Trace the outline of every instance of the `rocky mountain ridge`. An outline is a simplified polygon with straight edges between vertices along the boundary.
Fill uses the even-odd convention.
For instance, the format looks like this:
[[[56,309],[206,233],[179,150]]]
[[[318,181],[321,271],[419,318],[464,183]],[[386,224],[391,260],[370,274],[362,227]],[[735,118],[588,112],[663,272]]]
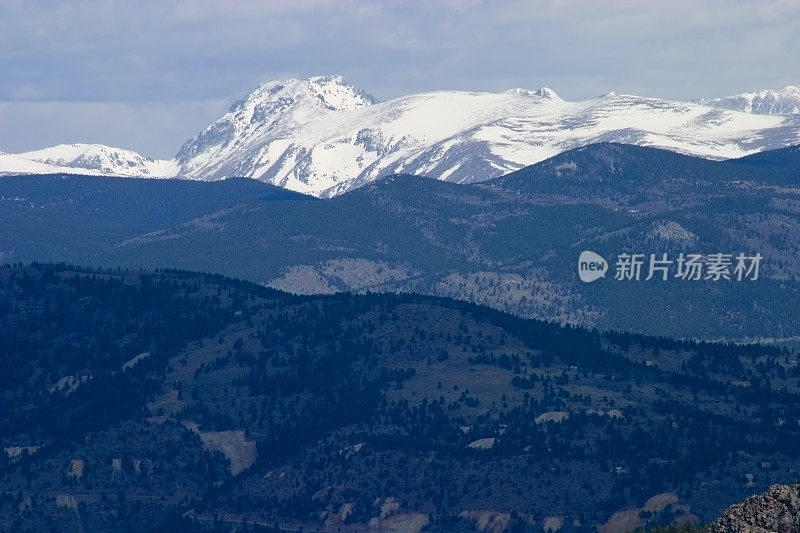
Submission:
[[[498,93],[458,91],[433,91],[380,102],[339,76],[319,76],[262,84],[248,96],[232,105],[229,111],[181,147],[174,160],[153,160],[130,151],[98,145],[66,145],[20,154],[0,154],[0,174],[53,172],[53,168],[76,173],[216,180],[233,176],[249,177],[302,193],[323,197],[335,196],[390,174],[416,174],[456,183],[474,183],[493,179],[571,149],[598,142],[615,142],[651,146],[713,159],[731,158],[800,143],[800,115],[785,112],[784,105],[768,107],[774,98],[768,94],[745,99],[750,103],[732,105],[725,99],[692,103],[611,93],[582,102],[566,102],[547,86],[535,91],[518,88]]]

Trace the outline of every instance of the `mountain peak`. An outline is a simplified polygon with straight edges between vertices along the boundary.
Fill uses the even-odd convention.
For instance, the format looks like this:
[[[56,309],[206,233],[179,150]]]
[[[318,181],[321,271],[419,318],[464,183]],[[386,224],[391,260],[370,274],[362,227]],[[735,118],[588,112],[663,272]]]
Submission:
[[[547,86],[543,86],[534,93],[540,97],[554,100],[563,101],[554,90]]]
[[[231,106],[228,112],[198,135],[184,144],[175,157],[183,165],[202,153],[219,155],[232,152],[237,141],[281,128],[290,129],[300,123],[307,123],[313,118],[331,112],[349,111],[370,106],[377,101],[363,90],[347,82],[340,75],[316,76],[305,79],[292,78],[282,81],[263,82],[251,93]],[[201,158],[188,165],[187,170],[206,165],[210,161]],[[236,169],[231,175],[241,174],[245,171]]]
[[[340,75],[331,75],[327,76],[314,76],[307,79],[290,78],[284,81],[274,81],[261,83],[258,88],[242,100],[236,102],[230,109],[230,113],[246,107],[253,106],[266,102],[280,102],[284,104],[294,104],[302,101],[310,102],[332,111],[345,111],[365,107],[376,103],[376,99],[361,89],[349,83]]]
[[[521,88],[517,88],[506,91],[504,94],[511,94],[526,97],[536,97],[561,102],[563,101],[554,90],[546,86],[544,86],[535,91]]]

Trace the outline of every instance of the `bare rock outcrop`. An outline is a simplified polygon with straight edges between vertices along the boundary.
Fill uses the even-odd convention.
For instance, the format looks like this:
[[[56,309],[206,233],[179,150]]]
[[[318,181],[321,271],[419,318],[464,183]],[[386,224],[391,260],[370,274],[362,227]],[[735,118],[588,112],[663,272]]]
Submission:
[[[723,512],[722,516],[709,526],[709,533],[800,533],[800,484],[793,485],[773,485],[766,493],[748,498],[741,502],[730,507]]]

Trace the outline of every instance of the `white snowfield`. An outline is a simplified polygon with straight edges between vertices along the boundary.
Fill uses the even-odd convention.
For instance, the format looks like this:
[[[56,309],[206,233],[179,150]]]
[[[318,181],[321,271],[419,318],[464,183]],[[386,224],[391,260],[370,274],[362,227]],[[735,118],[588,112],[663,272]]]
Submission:
[[[63,144],[48,148],[15,154],[0,154],[0,173],[77,173],[91,175],[162,177],[175,176],[179,170],[175,161],[150,159],[133,151],[96,144]]]
[[[133,152],[99,145],[67,145],[21,154],[0,154],[0,173],[46,172],[38,169],[21,170],[19,160],[100,174],[216,180],[232,176],[247,176],[300,192],[323,197],[335,196],[388,174],[399,173],[418,174],[458,183],[471,183],[490,179],[577,147],[596,142],[611,141],[652,146],[710,158],[729,158],[800,143],[800,115],[756,114],[752,106],[739,112],[706,105],[624,95],[611,94],[580,102],[565,102],[549,87],[534,91],[515,89],[499,93],[440,91],[412,95],[378,103],[363,91],[345,82],[339,75],[263,84],[194,138],[186,142],[172,161],[151,160]]]
[[[64,173],[77,173],[93,175],[99,175],[99,173],[87,170],[42,163],[38,161],[26,158],[21,154],[9,154],[0,152],[0,174],[41,174]]]

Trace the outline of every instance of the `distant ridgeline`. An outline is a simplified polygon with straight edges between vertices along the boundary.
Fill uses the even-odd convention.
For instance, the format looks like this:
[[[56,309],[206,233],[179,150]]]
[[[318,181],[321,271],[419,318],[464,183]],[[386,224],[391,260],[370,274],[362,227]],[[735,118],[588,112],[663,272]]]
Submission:
[[[7,262],[62,261],[89,266],[175,268],[221,273],[297,293],[368,292],[415,292],[472,301],[521,316],[602,329],[626,330],[682,338],[725,339],[785,339],[800,336],[800,248],[799,147],[774,150],[736,160],[712,161],[645,147],[604,143],[572,150],[528,168],[479,185],[462,185],[404,175],[390,176],[329,200],[319,200],[246,178],[207,182],[63,176],[24,176],[0,178],[0,236],[0,260]],[[670,257],[717,254],[762,256],[758,281],[679,280],[621,281],[614,280],[614,259],[622,253]],[[587,249],[610,261],[606,277],[587,285],[578,279],[577,259]]]
[[[174,177],[211,181],[233,176],[251,177],[303,193],[326,198],[342,194],[384,176],[402,173],[426,176],[458,184],[483,182],[541,161],[556,154],[595,142],[617,142],[664,147],[677,152],[715,159],[735,158],[750,153],[790,146],[800,142],[800,88],[788,86],[777,91],[769,90],[692,103],[612,93],[577,102],[565,102],[548,86],[535,91],[518,88],[497,93],[445,90],[414,94],[380,102],[337,75],[266,82],[231,106],[227,112],[184,143],[171,160],[154,160],[130,150],[98,144],[65,144],[17,154],[0,153],[0,173],[117,175],[144,177]]]
[[[795,481],[800,474],[800,362],[796,352],[774,346],[700,343],[555,325],[455,300],[409,294],[349,294],[298,296],[223,276],[171,270],[86,269],[59,264],[0,267],[0,530],[84,529],[89,531],[222,529],[240,525],[296,531],[401,528],[406,531],[468,531],[488,522],[495,530],[536,531],[557,526],[564,531],[590,531],[605,523],[611,528],[664,525],[676,520],[709,522],[728,506],[777,482]]]

